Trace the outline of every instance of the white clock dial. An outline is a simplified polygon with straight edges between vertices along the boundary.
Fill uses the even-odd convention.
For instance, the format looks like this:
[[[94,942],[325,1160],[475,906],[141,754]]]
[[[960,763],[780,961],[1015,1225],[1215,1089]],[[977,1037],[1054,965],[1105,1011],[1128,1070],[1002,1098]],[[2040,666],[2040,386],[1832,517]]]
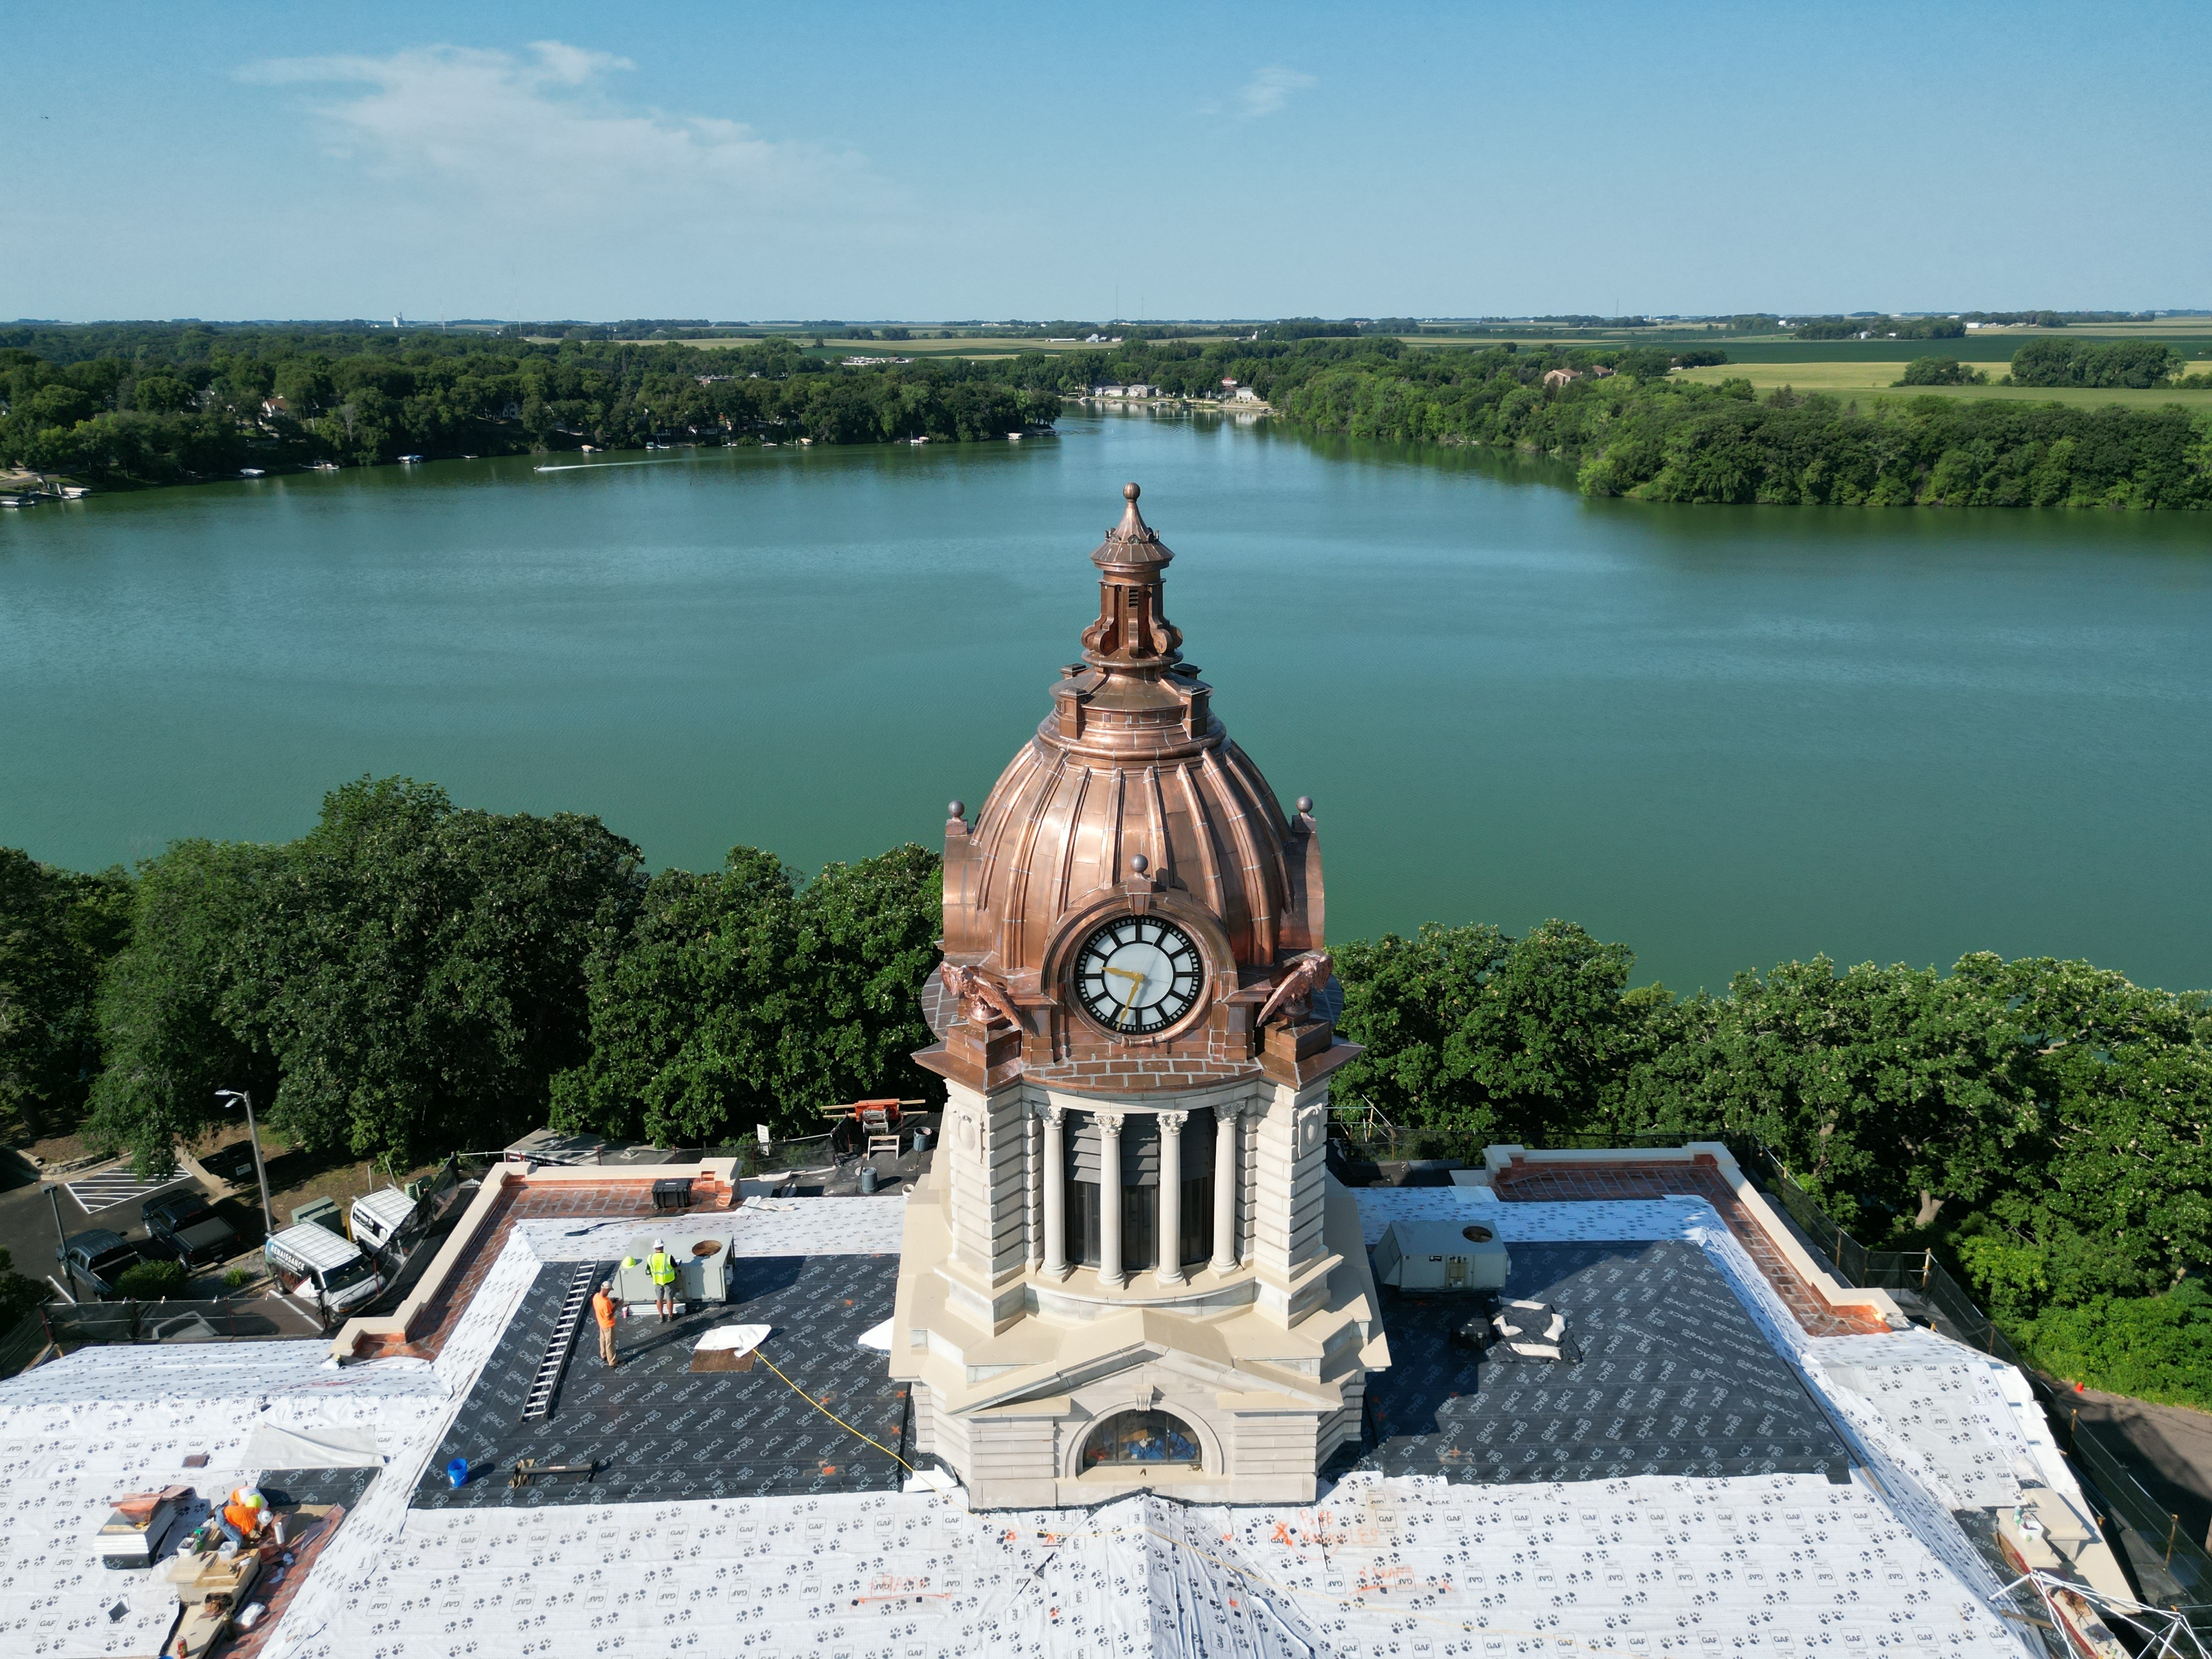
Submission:
[[[1176,1023],[1196,1004],[1203,984],[1203,963],[1196,946],[1181,929],[1152,916],[1128,916],[1103,924],[1086,939],[1079,952],[1074,969],[1078,999],[1090,1016],[1112,1033],[1128,1035],[1152,1035]]]

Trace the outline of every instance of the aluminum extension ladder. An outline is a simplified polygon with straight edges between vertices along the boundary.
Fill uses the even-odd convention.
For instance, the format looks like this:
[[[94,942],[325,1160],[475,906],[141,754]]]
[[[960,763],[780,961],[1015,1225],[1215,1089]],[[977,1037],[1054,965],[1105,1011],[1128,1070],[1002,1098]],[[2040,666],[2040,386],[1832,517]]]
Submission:
[[[547,1416],[590,1299],[597,1268],[590,1263],[576,1270],[556,1319],[555,1329],[532,1382],[522,1412],[523,1420],[541,1419]]]

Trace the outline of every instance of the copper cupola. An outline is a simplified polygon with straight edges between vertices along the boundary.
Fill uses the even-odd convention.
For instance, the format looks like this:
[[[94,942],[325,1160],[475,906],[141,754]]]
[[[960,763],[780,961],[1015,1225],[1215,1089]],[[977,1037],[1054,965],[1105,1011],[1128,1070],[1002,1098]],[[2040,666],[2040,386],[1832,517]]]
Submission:
[[[981,970],[1028,1011],[1024,1056],[1030,1067],[1137,1056],[1217,1073],[1251,1066],[1258,1058],[1250,1015],[1288,962],[1323,947],[1323,902],[1319,845],[1309,801],[1290,814],[1212,710],[1213,690],[1182,656],[1182,635],[1166,617],[1163,580],[1174,555],[1145,520],[1130,483],[1122,516],[1091,557],[1100,572],[1097,616],[1081,633],[1081,653],[1051,689],[1052,711],[998,780],[972,825],[957,811],[946,823],[943,947],[948,963]],[[1206,957],[1202,1004],[1178,1029],[1139,1042],[1085,1020],[1071,987],[1072,952],[1100,917],[1150,911],[1171,919]]]

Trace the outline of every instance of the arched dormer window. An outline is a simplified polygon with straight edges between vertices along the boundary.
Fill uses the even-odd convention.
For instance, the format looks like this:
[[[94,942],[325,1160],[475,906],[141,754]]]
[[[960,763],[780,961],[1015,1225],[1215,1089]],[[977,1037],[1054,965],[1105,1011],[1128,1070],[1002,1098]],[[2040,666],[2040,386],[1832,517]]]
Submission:
[[[1114,1414],[1100,1422],[1091,1431],[1082,1453],[1082,1468],[1177,1467],[1195,1469],[1201,1467],[1200,1443],[1190,1427],[1171,1414],[1158,1410],[1130,1410]]]

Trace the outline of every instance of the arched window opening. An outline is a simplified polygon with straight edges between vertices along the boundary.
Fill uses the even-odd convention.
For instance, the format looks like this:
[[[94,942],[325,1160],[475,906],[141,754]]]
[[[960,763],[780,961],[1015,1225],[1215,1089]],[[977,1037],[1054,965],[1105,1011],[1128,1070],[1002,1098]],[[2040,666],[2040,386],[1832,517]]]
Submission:
[[[1155,1410],[1128,1410],[1107,1418],[1092,1431],[1082,1454],[1082,1468],[1136,1467],[1179,1467],[1194,1469],[1202,1467],[1199,1439],[1188,1425],[1170,1413]]]

